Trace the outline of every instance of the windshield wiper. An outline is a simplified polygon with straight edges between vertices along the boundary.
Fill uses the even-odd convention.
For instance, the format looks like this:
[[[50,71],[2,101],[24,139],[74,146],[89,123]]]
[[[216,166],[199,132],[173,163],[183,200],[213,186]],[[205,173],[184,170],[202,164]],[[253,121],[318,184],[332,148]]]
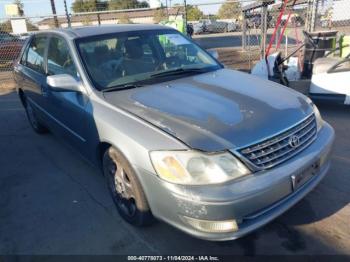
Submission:
[[[192,73],[203,73],[207,72],[212,71],[212,68],[178,68],[173,70],[169,70],[157,73],[151,74],[148,79],[140,80],[133,83],[121,84],[113,86],[109,88],[103,90],[103,92],[109,92],[123,90],[141,87],[152,82],[152,79],[175,75],[187,74]]]
[[[176,68],[178,69],[170,70],[169,70],[153,74],[149,77],[154,78],[168,76],[175,75],[191,73],[202,73],[210,71],[210,69],[208,68]]]
[[[123,90],[137,88],[144,86],[141,84],[135,83],[131,83],[129,84],[122,84],[114,86],[110,88],[104,89],[103,92],[109,92]]]

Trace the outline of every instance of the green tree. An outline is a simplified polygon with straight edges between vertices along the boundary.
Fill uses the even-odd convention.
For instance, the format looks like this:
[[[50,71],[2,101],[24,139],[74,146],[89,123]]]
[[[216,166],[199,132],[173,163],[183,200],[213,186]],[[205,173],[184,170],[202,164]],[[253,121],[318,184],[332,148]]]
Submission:
[[[207,18],[211,20],[216,20],[220,18],[216,15],[214,14],[209,14],[205,17],[209,17]]]
[[[227,2],[223,4],[222,4],[218,12],[218,17],[221,19],[229,19],[233,18],[238,19],[241,13],[241,6],[239,2]]]
[[[203,13],[197,6],[187,5],[187,20],[190,21],[196,21],[202,18],[204,14]]]
[[[145,1],[140,2],[136,0],[110,0],[108,4],[108,9],[111,10],[131,9],[136,8],[144,8],[149,7],[149,4]]]
[[[138,8],[149,8],[150,7],[148,2],[146,1],[140,1],[138,4]]]
[[[108,5],[107,2],[99,0],[75,0],[72,5],[72,8],[73,12],[79,13],[80,12],[86,12],[101,11],[106,10]]]

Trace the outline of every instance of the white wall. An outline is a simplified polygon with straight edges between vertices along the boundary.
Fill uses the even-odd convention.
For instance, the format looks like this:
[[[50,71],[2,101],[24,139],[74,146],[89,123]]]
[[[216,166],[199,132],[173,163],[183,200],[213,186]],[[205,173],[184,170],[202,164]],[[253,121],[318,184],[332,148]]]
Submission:
[[[133,23],[138,24],[154,24],[153,17],[140,17],[138,18],[132,18],[129,20]],[[98,25],[98,21],[88,21],[87,19],[87,22],[72,22],[71,25],[73,27],[77,27],[87,25]],[[108,25],[118,24],[118,19],[112,19],[108,20],[101,20],[101,24]],[[48,25],[40,25],[38,26],[39,30],[45,30],[50,29],[50,26]],[[61,26],[63,28],[67,28],[68,26],[68,24],[66,23],[62,23]]]

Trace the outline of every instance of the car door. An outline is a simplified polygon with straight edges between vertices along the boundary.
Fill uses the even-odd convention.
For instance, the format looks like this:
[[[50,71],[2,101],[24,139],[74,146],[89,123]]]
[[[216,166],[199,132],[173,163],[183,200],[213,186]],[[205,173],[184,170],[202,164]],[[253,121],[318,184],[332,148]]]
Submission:
[[[87,120],[86,107],[88,103],[88,98],[84,92],[64,91],[55,91],[47,85],[48,91],[47,102],[49,110],[55,130],[59,132],[64,138],[68,139],[70,144],[79,149],[80,153],[86,149],[87,135]],[[56,35],[50,35],[47,54],[47,75],[50,76],[56,75],[67,74],[73,76],[78,82],[80,79],[67,42],[63,37]]]
[[[26,97],[28,101],[32,105],[35,112],[38,118],[43,120],[43,122],[47,122],[47,118],[45,112],[45,105],[47,93],[46,84],[46,70],[45,59],[47,48],[47,41],[48,39],[46,34],[40,34],[33,37],[30,41],[27,48],[26,48],[20,63],[14,68],[16,75],[17,82],[20,82],[20,87],[24,90]]]

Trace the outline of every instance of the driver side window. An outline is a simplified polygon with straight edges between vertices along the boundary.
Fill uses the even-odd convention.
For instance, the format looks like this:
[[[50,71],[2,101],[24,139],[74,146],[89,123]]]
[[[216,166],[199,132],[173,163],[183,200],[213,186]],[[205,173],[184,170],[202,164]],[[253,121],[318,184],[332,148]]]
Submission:
[[[47,67],[49,75],[68,74],[76,78],[77,76],[77,71],[74,63],[69,51],[69,47],[64,39],[57,37],[51,37],[49,45],[48,53],[47,58]]]

